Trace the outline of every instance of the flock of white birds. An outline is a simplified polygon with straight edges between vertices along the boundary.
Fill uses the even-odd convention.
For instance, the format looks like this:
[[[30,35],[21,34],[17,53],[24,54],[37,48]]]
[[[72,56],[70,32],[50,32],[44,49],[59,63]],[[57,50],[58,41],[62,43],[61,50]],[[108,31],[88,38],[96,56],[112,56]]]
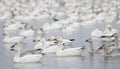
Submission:
[[[14,63],[15,62],[23,62],[21,63],[28,62],[39,62],[44,55],[50,53],[54,53],[58,56],[70,56],[81,55],[83,51],[86,48],[82,47],[72,48],[67,48],[67,46],[70,47],[70,46],[74,40],[75,39],[65,39],[61,37],[56,37],[52,36],[47,39],[46,40],[45,35],[50,33],[51,31],[55,32],[57,31],[61,31],[63,35],[72,35],[79,30],[80,26],[86,26],[93,25],[99,23],[110,23],[114,22],[115,23],[120,24],[120,1],[118,0],[110,0],[112,1],[106,0],[10,0],[12,1],[6,0],[0,0],[0,19],[4,21],[4,37],[3,42],[7,44],[11,44],[11,50],[15,51]],[[33,50],[30,50],[22,53],[21,51],[21,47],[24,42],[24,40],[30,38],[28,37],[32,37],[34,38],[33,42],[36,42],[36,44]],[[17,35],[12,37],[11,38],[10,33],[14,33],[12,32],[19,32],[19,35]],[[36,28],[34,24],[37,24],[41,26],[38,28]],[[32,24],[29,29],[28,27],[30,23],[31,24],[32,22]],[[95,33],[92,35],[96,34],[97,36],[99,35]],[[36,38],[35,35],[38,35]],[[88,42],[90,42],[89,39]],[[100,30],[95,30],[98,31]]]

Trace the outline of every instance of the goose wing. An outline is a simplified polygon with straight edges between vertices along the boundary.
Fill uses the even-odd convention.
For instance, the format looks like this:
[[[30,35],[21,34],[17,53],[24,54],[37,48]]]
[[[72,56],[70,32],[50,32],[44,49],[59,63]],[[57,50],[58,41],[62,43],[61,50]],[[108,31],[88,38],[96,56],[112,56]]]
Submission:
[[[28,50],[24,52],[21,53],[21,57],[25,56],[26,55],[30,55],[41,54],[41,51],[43,50],[39,49],[36,49],[32,50]]]

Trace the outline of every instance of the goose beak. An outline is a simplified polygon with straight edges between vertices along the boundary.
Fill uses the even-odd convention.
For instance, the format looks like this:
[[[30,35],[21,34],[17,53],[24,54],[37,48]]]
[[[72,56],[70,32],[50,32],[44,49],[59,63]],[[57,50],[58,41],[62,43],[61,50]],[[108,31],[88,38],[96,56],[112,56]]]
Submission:
[[[12,48],[9,50],[14,51],[14,49]]]
[[[87,38],[89,39],[85,40],[85,42],[89,42],[92,41],[91,38]]]
[[[54,43],[58,43],[56,40]]]
[[[85,41],[85,42],[89,42],[91,40],[88,39],[86,40]]]

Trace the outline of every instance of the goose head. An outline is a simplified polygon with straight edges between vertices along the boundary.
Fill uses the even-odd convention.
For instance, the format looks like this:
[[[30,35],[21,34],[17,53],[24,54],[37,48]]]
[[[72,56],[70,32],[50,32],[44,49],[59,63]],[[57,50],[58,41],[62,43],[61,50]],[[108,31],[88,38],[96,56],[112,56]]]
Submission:
[[[85,40],[85,42],[91,42],[91,38],[87,38],[89,39]]]
[[[28,24],[27,23],[23,23],[23,21],[20,25],[19,29],[22,30],[27,28]]]
[[[45,42],[46,40],[44,38],[38,37],[34,39],[33,42]]]
[[[112,26],[111,25],[107,25],[106,28],[107,29],[111,31],[112,30]]]
[[[38,37],[34,39],[33,42],[41,42],[41,37]]]
[[[9,36],[9,32],[5,31],[4,30],[3,35],[4,37]]]
[[[57,41],[57,38],[54,36],[49,36],[51,37],[47,40],[50,41]]]

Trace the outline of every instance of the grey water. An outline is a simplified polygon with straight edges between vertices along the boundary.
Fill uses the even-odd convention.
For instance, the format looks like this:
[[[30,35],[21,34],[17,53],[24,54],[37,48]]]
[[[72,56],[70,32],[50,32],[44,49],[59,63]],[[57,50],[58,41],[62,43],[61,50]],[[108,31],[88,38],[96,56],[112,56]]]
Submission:
[[[22,64],[18,63],[13,63],[12,58],[13,60],[14,55],[13,55],[14,53],[4,47],[2,42],[3,38],[2,34],[3,32],[2,23],[3,25],[3,23],[0,19],[0,34],[1,32],[0,37],[0,69],[120,69],[120,56],[112,57],[104,57],[100,55],[94,54],[96,55],[90,55],[88,52],[89,46],[90,45],[84,42],[88,37],[89,37],[91,32],[96,28],[97,28],[103,31],[104,30],[106,25],[108,24],[106,23],[100,23],[95,25],[87,26],[83,27],[83,26],[80,27],[77,33],[73,33],[73,35],[63,37],[66,38],[74,38],[75,40],[72,45],[72,47],[74,47],[85,46],[86,48],[86,49],[83,54],[82,56],[66,57],[58,57],[53,54],[54,55],[48,54],[50,55],[45,55],[43,59],[42,59],[40,63],[23,63],[25,64],[21,63]],[[34,47],[35,43],[32,42],[32,38],[31,40],[29,39],[30,40],[26,42],[23,46],[23,50],[30,49],[31,49]],[[56,33],[51,33],[46,35],[46,37],[48,37],[52,35],[57,36],[63,36],[60,34],[58,34],[62,32],[58,32]],[[120,30],[119,25],[115,24],[116,23],[111,23],[112,27],[117,29]]]

